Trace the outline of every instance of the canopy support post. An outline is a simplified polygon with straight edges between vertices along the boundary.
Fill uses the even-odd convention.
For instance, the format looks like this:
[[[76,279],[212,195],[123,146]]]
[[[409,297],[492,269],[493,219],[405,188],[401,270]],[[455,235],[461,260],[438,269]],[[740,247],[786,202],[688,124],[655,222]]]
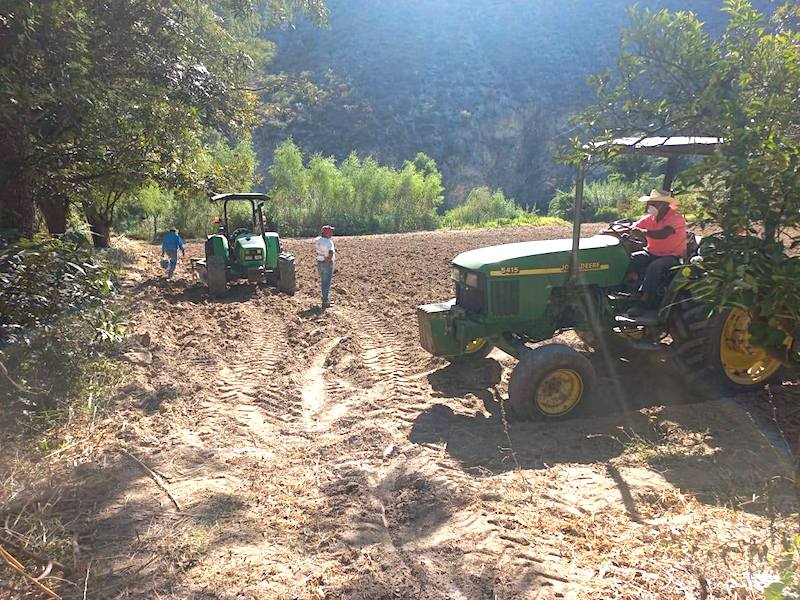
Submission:
[[[579,271],[579,250],[584,194],[584,185],[586,165],[585,161],[581,160],[577,167],[573,224],[572,247],[570,257],[568,285],[572,285],[577,282]]]
[[[662,186],[663,191],[670,193],[674,179],[678,171],[678,164],[679,156],[670,156],[667,161],[666,169]]]

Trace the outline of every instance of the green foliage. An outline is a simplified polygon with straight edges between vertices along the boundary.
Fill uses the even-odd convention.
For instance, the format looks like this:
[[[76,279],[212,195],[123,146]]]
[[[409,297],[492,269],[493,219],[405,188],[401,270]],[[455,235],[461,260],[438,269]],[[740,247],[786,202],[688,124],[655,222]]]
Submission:
[[[69,312],[83,311],[97,323],[97,333],[107,329],[108,314],[105,309],[113,288],[113,273],[92,251],[83,239],[63,239],[37,234],[33,239],[23,239],[0,250],[0,349],[4,345],[23,341],[36,332],[46,331],[53,321]]]
[[[725,142],[714,154],[688,170],[682,180],[684,188],[695,188],[702,221],[722,228],[704,256],[703,271],[689,286],[709,302],[720,307],[745,306],[753,317],[751,335],[775,354],[797,364],[800,355],[782,345],[787,332],[800,340],[800,258],[788,249],[800,244],[792,233],[800,223],[800,106],[797,102],[797,91],[800,87],[800,33],[797,29],[796,8],[789,4],[770,22],[745,0],[727,0],[724,8],[729,23],[720,37],[714,38],[693,13],[632,12],[632,24],[623,36],[623,51],[615,74],[606,73],[594,79],[601,102],[585,111],[578,119],[597,142],[625,135],[662,135],[687,132],[721,137]],[[585,154],[577,142],[573,159],[578,160]]]
[[[631,182],[618,174],[613,174],[605,180],[588,182],[584,187],[584,208],[582,217],[584,222],[608,222],[627,217],[633,219],[638,218],[644,215],[643,206],[636,200],[641,196],[649,194],[651,189],[660,187],[661,181],[659,177],[650,175],[645,175]],[[569,220],[573,220],[575,197],[575,188],[569,191],[558,191],[550,203],[548,215]]]
[[[505,219],[511,220],[521,216],[525,212],[517,206],[513,199],[505,197],[501,189],[493,193],[490,189],[483,187],[472,190],[464,203],[448,211],[444,216],[443,223],[446,227],[455,227],[467,225],[477,225],[484,222]]]
[[[63,206],[64,198],[85,205],[87,217],[102,246],[120,198],[152,180],[182,189],[204,189],[203,169],[197,170],[196,157],[205,142],[218,133],[238,140],[255,125],[257,67],[270,58],[269,45],[253,37],[262,23],[285,22],[297,11],[323,19],[325,6],[318,0],[291,2],[276,0],[255,3],[245,0],[180,2],[156,0],[135,0],[111,3],[101,0],[54,0],[46,2],[8,0],[0,13],[0,50],[4,59],[0,65],[0,144],[5,148],[0,177],[0,194],[9,198],[9,212],[23,221],[22,229],[31,229],[34,197],[45,210],[54,197]]]
[[[380,165],[372,158],[361,159],[353,153],[338,166],[333,158],[314,155],[305,164],[300,148],[291,140],[287,140],[275,150],[273,164],[270,169],[273,219],[285,235],[312,235],[324,223],[333,223],[339,232],[349,234],[406,231],[435,228],[438,223],[437,209],[442,201],[441,177],[433,160],[423,154],[418,154],[413,161],[407,161],[400,170]]]
[[[385,162],[411,156],[421,148],[436,160],[443,177],[449,207],[463,202],[472,188],[479,186],[500,187],[522,206],[535,207],[544,215],[555,189],[569,189],[575,173],[555,162],[551,145],[563,142],[569,116],[592,99],[586,76],[611,65],[616,56],[614,45],[626,23],[626,9],[629,5],[668,7],[690,6],[714,31],[724,22],[719,0],[578,0],[558,2],[368,2],[336,1],[330,30],[300,26],[288,34],[281,31],[267,32],[278,48],[276,62],[282,69],[307,76],[324,91],[288,104],[294,111],[270,113],[255,143],[260,156],[266,164],[276,144],[290,135],[309,155],[317,152],[343,159],[353,150]],[[770,0],[757,0],[767,6]]]
[[[541,225],[562,223],[561,219],[549,217],[544,217],[528,212],[517,206],[513,199],[505,197],[501,189],[493,192],[487,188],[476,188],[471,191],[465,203],[446,212],[442,219],[442,227],[449,228],[497,227],[520,225]]]
[[[55,408],[55,398],[75,395],[95,380],[93,353],[121,339],[124,325],[112,304],[114,285],[114,273],[106,260],[95,252],[84,237],[77,235],[61,239],[39,234],[30,239],[24,239],[0,249],[0,368],[4,373],[2,389],[25,406],[40,409]],[[8,380],[16,382],[16,386],[7,386]],[[47,387],[48,393],[39,391],[42,387]]]
[[[800,598],[800,574],[798,558],[800,554],[800,535],[792,540],[784,542],[784,553],[780,560],[778,565],[779,573],[779,580],[772,583],[764,589],[764,600],[795,600]]]
[[[213,217],[220,215],[220,208],[209,203],[209,194],[196,190],[175,191],[163,188],[155,182],[151,182],[138,190],[130,193],[121,199],[117,209],[117,229],[140,239],[158,239],[169,227],[176,227],[185,238],[202,237],[214,230]],[[192,167],[198,179],[204,182],[204,188],[218,192],[249,192],[256,184],[256,159],[249,139],[245,139],[232,148],[222,141],[204,146],[194,159]],[[249,208],[237,205],[228,212],[231,223],[238,227],[250,222]]]

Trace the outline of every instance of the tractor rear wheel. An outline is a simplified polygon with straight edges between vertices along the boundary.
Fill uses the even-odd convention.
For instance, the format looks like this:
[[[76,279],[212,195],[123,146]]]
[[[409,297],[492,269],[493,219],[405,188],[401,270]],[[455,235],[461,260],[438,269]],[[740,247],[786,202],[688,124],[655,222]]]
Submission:
[[[533,349],[527,349],[520,357],[519,362],[512,373],[509,383],[509,404],[513,412],[517,417],[528,420],[577,416],[586,406],[585,400],[596,386],[597,377],[594,368],[587,358],[568,346],[560,344],[549,344]]]
[[[220,297],[225,295],[227,290],[226,268],[224,258],[220,256],[210,256],[206,258],[207,277],[207,281],[210,294],[214,297]]]
[[[463,354],[445,356],[444,358],[451,363],[456,364],[467,363],[484,358],[490,354],[494,346],[484,338],[479,338],[470,342],[466,345]]]
[[[735,393],[758,389],[768,383],[777,381],[785,374],[780,361],[772,357],[763,349],[750,344],[748,331],[751,319],[746,311],[736,308],[709,315],[711,308],[688,299],[676,305],[671,316],[670,331],[673,341],[672,347],[677,365],[689,381],[707,387],[710,393]]]
[[[289,254],[282,254],[279,256],[278,271],[278,284],[277,286],[280,291],[289,295],[294,295],[296,291],[296,283],[295,260],[293,255]]]

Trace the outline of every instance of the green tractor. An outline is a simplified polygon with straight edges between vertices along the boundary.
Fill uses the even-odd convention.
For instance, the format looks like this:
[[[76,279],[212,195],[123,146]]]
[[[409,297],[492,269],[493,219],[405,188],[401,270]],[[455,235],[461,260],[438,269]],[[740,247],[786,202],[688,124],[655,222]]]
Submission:
[[[702,242],[691,233],[683,267],[671,270],[665,278],[660,309],[636,318],[626,314],[635,302],[635,285],[625,283],[631,253],[642,248],[644,242],[627,235],[630,222],[620,221],[611,224],[610,233],[581,239],[580,232],[586,163],[578,167],[572,239],[535,241],[494,246],[463,252],[451,262],[456,297],[448,302],[423,305],[417,308],[421,345],[430,353],[458,363],[484,357],[495,347],[519,359],[510,379],[508,404],[516,417],[526,419],[556,418],[577,415],[588,404],[584,401],[597,383],[593,364],[582,354],[563,344],[531,345],[573,328],[585,343],[596,350],[618,356],[627,350],[667,352],[684,373],[717,390],[731,392],[757,388],[780,375],[782,363],[749,342],[750,316],[739,308],[715,313],[695,300],[681,282],[702,258]],[[663,188],[670,191],[679,156],[712,154],[719,140],[715,138],[673,137],[669,138],[629,138],[612,141],[619,153],[640,153],[668,158]]]
[[[263,203],[267,198],[266,194],[252,193],[229,193],[212,196],[211,203],[222,202],[223,215],[218,232],[208,237],[205,243],[205,258],[193,260],[193,266],[200,280],[208,285],[210,294],[218,298],[226,293],[228,282],[244,279],[251,283],[265,283],[275,286],[282,292],[293,295],[296,289],[295,263],[293,255],[283,251],[278,233],[266,230],[263,213]],[[250,204],[251,225],[231,231],[229,227],[228,206],[230,202],[246,202]]]

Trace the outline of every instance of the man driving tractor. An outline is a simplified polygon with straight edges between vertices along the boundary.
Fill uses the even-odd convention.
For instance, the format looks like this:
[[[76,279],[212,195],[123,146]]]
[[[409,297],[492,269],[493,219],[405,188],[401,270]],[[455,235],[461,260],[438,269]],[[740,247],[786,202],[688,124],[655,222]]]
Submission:
[[[659,289],[668,270],[677,265],[687,248],[686,223],[684,218],[676,209],[678,201],[667,192],[653,188],[649,196],[640,197],[638,201],[644,203],[648,214],[640,219],[630,228],[630,232],[643,236],[646,241],[646,248],[631,255],[628,282],[642,281],[639,290],[642,305],[631,308],[627,313],[631,316],[640,316],[647,310],[657,309],[659,302]]]

